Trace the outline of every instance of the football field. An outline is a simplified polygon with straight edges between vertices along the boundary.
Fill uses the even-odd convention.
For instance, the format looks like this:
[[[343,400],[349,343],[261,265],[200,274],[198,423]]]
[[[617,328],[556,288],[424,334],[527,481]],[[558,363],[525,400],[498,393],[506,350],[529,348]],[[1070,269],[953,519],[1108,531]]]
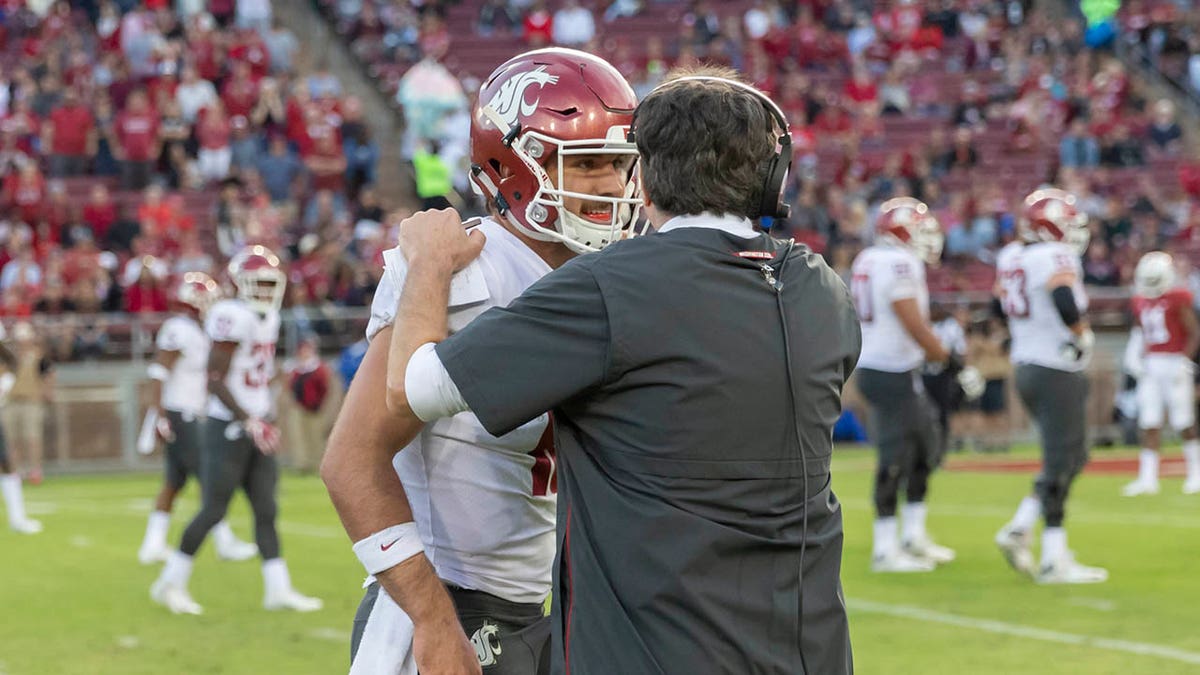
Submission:
[[[991,460],[957,456],[934,480],[930,503],[930,530],[941,543],[957,549],[960,559],[929,575],[885,576],[869,574],[871,452],[844,449],[835,456],[834,488],[843,502],[846,519],[846,552],[843,572],[858,673],[873,674],[1179,674],[1200,672],[1200,498],[1179,495],[1180,478],[1166,478],[1159,496],[1123,500],[1117,492],[1129,475],[1089,472],[1078,483],[1068,510],[1070,544],[1084,563],[1109,567],[1111,580],[1098,586],[1038,587],[1008,569],[990,541],[1030,485],[1026,471],[966,470],[962,464]],[[85,674],[327,674],[347,671],[349,627],[361,593],[362,573],[317,477],[285,476],[281,486],[281,538],[296,588],[325,599],[325,610],[312,614],[268,613],[261,609],[262,580],[257,562],[219,563],[207,543],[199,556],[190,590],[206,611],[202,617],[175,617],[149,601],[148,589],[159,568],[138,566],[135,557],[158,478],[145,474],[54,478],[25,491],[32,515],[44,521],[45,534],[24,538],[0,529],[0,675]],[[173,542],[198,503],[192,486],[179,503],[170,538]],[[250,538],[248,505],[238,496],[229,520],[241,537]],[[1133,457],[1124,453],[1097,453],[1097,457]]]

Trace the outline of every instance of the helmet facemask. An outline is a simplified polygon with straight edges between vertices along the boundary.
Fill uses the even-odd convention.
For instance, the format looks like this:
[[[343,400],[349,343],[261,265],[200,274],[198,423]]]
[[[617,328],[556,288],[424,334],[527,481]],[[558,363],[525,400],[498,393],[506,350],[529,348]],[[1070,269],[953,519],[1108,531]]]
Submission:
[[[513,223],[526,234],[536,239],[561,243],[577,253],[595,252],[624,237],[635,220],[642,203],[633,169],[638,155],[635,144],[627,141],[625,127],[612,127],[604,139],[559,140],[534,131],[523,133],[513,144],[512,151],[529,169],[538,180],[538,190],[525,209],[524,218],[512,218]],[[618,196],[605,196],[570,190],[567,185],[566,162],[568,158],[582,155],[627,158],[629,163],[623,193]],[[566,208],[566,199],[581,199],[587,206],[600,205],[607,211],[607,220],[587,218]],[[549,222],[556,213],[556,221]]]
[[[243,300],[248,305],[256,312],[265,315],[280,311],[286,289],[286,278],[281,270],[273,268],[256,269],[240,272],[236,281],[239,299]]]

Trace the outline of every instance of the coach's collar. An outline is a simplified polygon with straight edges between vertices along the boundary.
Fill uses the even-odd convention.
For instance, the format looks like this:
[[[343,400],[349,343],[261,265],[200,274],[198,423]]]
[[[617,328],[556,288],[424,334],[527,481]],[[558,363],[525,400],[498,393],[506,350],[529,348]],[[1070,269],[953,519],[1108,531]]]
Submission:
[[[718,215],[707,212],[699,215],[686,215],[673,217],[661,226],[657,232],[664,233],[675,229],[686,228],[694,228],[717,229],[742,238],[754,238],[760,235],[754,229],[752,222],[745,218],[729,215]]]

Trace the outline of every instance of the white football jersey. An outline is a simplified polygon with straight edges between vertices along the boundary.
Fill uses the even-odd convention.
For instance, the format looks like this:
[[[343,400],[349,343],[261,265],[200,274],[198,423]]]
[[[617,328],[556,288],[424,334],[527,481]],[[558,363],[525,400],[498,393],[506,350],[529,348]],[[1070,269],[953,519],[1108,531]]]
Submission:
[[[165,352],[179,352],[168,379],[162,383],[160,404],[164,409],[195,416],[205,415],[207,400],[207,364],[210,347],[209,338],[196,320],[187,315],[176,315],[166,320],[161,327],[156,339],[157,350]]]
[[[1082,283],[1083,273],[1080,258],[1073,248],[1062,242],[1041,242],[1027,245],[1005,247],[997,259],[997,273],[1003,307],[1012,339],[1011,358],[1014,364],[1031,364],[1060,370],[1076,372],[1084,370],[1087,364],[1073,359],[1063,353],[1063,348],[1073,337],[1054,304],[1048,282],[1054,276],[1063,272],[1074,273],[1076,281],[1072,287],[1075,301],[1081,313],[1087,309],[1088,299]]]
[[[863,250],[855,259],[852,268],[851,288],[862,330],[862,348],[857,367],[888,372],[908,372],[922,365],[925,358],[924,351],[902,325],[892,306],[894,301],[911,298],[916,298],[922,317],[929,318],[929,295],[926,283],[924,262],[913,252],[898,246],[876,245]]]
[[[550,592],[552,563],[555,555],[556,461],[549,416],[545,414],[502,437],[491,436],[472,413],[466,412],[428,424],[413,443],[394,456],[393,464],[404,486],[427,554],[441,579],[465,588],[483,591],[513,602],[528,603],[542,602]],[[551,270],[547,264],[504,227],[488,218],[478,226],[488,238],[480,258],[456,275],[451,285],[449,315],[450,332],[460,330],[488,308],[506,306],[532,284]],[[386,271],[375,294],[367,335],[368,340],[393,321],[406,270],[405,259],[398,248],[384,253]]]
[[[225,382],[238,404],[249,416],[265,418],[272,412],[270,383],[275,371],[274,359],[280,326],[280,318],[277,311],[262,317],[243,301],[238,299],[226,299],[214,304],[208,311],[205,323],[206,331],[212,342],[237,342]],[[233,415],[215,395],[210,395],[208,401],[208,415],[223,420],[233,420]]]

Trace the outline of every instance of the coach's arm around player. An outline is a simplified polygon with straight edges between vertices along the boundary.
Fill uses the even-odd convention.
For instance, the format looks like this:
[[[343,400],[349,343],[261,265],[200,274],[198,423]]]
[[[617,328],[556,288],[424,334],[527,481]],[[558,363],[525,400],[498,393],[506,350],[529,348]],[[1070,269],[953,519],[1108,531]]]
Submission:
[[[481,673],[478,659],[459,622],[452,600],[423,551],[403,485],[391,465],[397,448],[404,448],[420,431],[424,424],[409,412],[393,411],[379,402],[392,396],[387,379],[388,352],[393,330],[389,325],[374,337],[353,380],[330,438],[319,472],[357,553],[385,590],[414,622],[413,653],[423,675],[438,673]],[[412,271],[419,272],[420,266],[415,264]]]

